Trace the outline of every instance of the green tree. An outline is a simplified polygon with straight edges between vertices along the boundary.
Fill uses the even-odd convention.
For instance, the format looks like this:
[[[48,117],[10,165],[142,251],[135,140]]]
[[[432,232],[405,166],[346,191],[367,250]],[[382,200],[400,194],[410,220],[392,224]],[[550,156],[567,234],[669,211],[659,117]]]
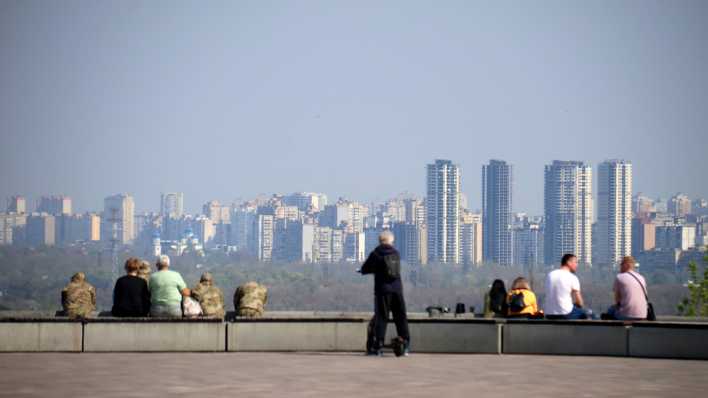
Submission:
[[[695,261],[689,262],[689,279],[687,286],[689,293],[688,297],[685,297],[678,306],[679,315],[694,317],[704,317],[708,316],[708,266],[704,267],[703,274],[699,280],[698,267]],[[708,265],[708,255],[702,260]]]

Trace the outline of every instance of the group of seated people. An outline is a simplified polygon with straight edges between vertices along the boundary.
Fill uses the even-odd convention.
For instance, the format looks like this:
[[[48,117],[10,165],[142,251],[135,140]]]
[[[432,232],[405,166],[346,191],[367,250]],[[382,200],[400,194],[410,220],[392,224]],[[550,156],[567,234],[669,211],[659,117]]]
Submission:
[[[562,259],[560,268],[552,271],[545,278],[545,297],[543,309],[539,309],[536,296],[527,280],[521,276],[512,282],[511,290],[507,291],[503,281],[499,279],[494,281],[485,299],[485,315],[517,318],[574,319],[597,319],[596,315],[589,309],[585,307],[580,288],[580,281],[575,274],[578,266],[577,257],[572,254],[565,254]],[[645,279],[635,270],[636,262],[631,256],[623,257],[620,266],[620,273],[616,276],[613,287],[614,295],[614,303],[602,317],[602,319],[625,320],[646,320],[649,315],[649,306]]]
[[[135,257],[129,258],[125,264],[126,274],[117,280],[113,292],[113,303],[111,314],[116,317],[146,317],[177,318],[195,316],[202,316],[223,318],[225,314],[224,297],[222,291],[214,285],[212,276],[208,271],[202,275],[198,284],[190,290],[181,275],[177,272],[169,269],[170,257],[161,254],[156,261],[157,272],[151,273],[150,264]],[[96,309],[96,290],[85,279],[85,275],[80,272],[72,277],[71,281],[62,291],[63,314],[73,318],[88,318]],[[255,282],[249,282],[237,288],[234,297],[234,305],[239,316],[256,317],[263,314],[267,298],[267,288]]]

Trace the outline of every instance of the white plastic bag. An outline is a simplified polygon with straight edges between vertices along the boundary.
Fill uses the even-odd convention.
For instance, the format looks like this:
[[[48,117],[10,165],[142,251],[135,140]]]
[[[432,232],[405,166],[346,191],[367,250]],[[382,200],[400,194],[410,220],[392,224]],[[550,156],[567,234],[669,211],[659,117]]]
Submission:
[[[183,312],[183,316],[187,318],[192,318],[200,316],[203,314],[202,309],[198,301],[190,297],[184,297],[182,302]]]

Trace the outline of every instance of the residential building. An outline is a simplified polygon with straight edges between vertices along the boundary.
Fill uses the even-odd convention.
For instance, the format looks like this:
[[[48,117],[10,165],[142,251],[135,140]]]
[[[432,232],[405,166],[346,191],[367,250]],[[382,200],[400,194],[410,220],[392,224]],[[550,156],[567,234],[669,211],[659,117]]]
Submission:
[[[118,194],[104,198],[104,210],[101,218],[102,226],[101,236],[104,241],[109,242],[114,240],[119,244],[128,244],[132,243],[136,235],[134,222],[135,210],[135,204],[132,196],[125,194]]]
[[[252,255],[262,262],[269,262],[273,259],[272,254],[273,254],[274,222],[274,217],[270,215],[259,214],[254,217],[253,222],[253,230],[250,250]]]
[[[411,264],[426,264],[428,259],[427,250],[427,234],[424,225],[417,225],[413,223],[407,223],[399,222],[392,225],[392,232],[394,235],[394,245],[400,253],[402,261]]]
[[[577,161],[562,161],[556,160],[545,166],[544,177],[544,217],[545,223],[543,256],[545,264],[554,264],[560,260],[565,253],[575,253],[580,264],[587,265],[592,265],[592,225],[593,221],[592,168],[589,164]]]
[[[26,199],[22,196],[11,196],[8,201],[7,212],[10,213],[22,214],[27,213]]]
[[[690,199],[686,194],[679,193],[670,198],[668,202],[668,212],[675,217],[685,217],[691,213],[691,206],[692,204]]]
[[[504,265],[509,265],[513,263],[512,230],[512,191],[513,177],[512,166],[501,160],[490,160],[489,164],[483,166],[482,173],[482,203],[484,258],[488,262]]]
[[[632,219],[632,256],[637,257],[642,252],[652,250],[656,247],[656,225],[647,217],[640,218],[636,217]]]
[[[460,168],[451,161],[438,159],[432,164],[427,164],[427,178],[426,185],[427,189],[426,206],[428,261],[433,262],[459,264],[460,258]]]
[[[184,214],[184,194],[180,192],[171,192],[167,193],[161,193],[161,204],[160,215],[164,218],[181,218]]]
[[[33,213],[27,217],[25,241],[28,246],[52,246],[56,244],[55,235],[55,216],[45,213]]]
[[[460,258],[462,263],[466,265],[474,265],[478,266],[482,264],[483,260],[483,230],[482,217],[481,213],[474,213],[467,211],[463,211],[461,217],[461,223],[460,227],[461,233],[460,241],[461,251]]]
[[[37,212],[41,213],[45,213],[56,216],[65,215],[72,215],[72,201],[70,197],[62,195],[54,195],[52,196],[43,196],[41,197],[37,206]]]
[[[527,220],[521,225],[514,227],[513,231],[514,251],[513,249],[514,264],[521,266],[525,269],[532,269],[545,263],[543,257],[544,247],[544,241],[545,237],[543,231],[541,223]]]
[[[598,209],[597,230],[598,234],[597,241],[598,247],[595,254],[597,263],[605,265],[617,266],[623,257],[631,254],[632,232],[632,162],[621,160],[609,160],[600,164],[598,168]]]
[[[8,213],[0,213],[0,245],[10,245],[14,243],[22,243],[21,240],[24,240],[24,232],[27,221],[27,213],[20,213],[10,212]],[[18,232],[22,232],[20,237],[16,236]]]

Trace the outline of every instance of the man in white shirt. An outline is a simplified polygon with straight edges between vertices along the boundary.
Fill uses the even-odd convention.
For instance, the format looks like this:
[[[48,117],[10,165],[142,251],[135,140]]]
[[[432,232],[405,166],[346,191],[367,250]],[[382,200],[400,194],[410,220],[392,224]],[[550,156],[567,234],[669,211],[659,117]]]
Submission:
[[[543,310],[547,319],[587,319],[592,316],[590,311],[583,309],[584,302],[580,292],[580,282],[575,274],[578,266],[577,257],[572,254],[565,254],[562,259],[560,268],[549,273],[546,278],[545,285],[545,298]]]

